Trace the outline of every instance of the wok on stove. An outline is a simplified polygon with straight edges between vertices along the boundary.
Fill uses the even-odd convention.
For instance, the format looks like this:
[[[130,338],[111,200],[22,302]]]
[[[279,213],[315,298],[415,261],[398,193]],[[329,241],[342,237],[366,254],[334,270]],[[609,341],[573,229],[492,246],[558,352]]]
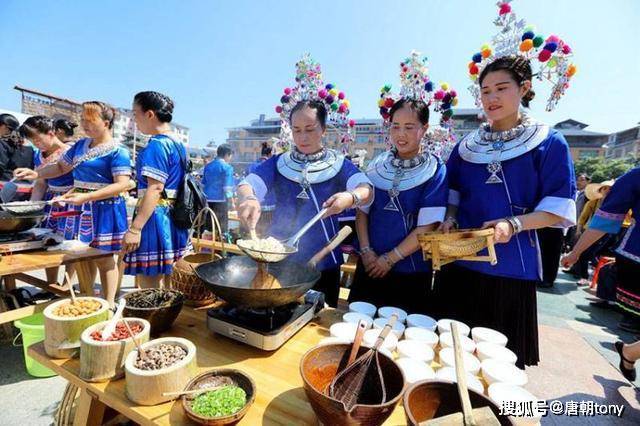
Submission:
[[[303,264],[287,260],[275,263],[262,263],[245,256],[227,258],[199,265],[195,269],[196,274],[202,279],[213,293],[230,304],[243,308],[259,309],[279,307],[294,302],[312,288],[322,275],[315,267],[317,263],[339,245],[353,230],[347,226],[342,228],[330,242],[313,256],[307,264]]]
[[[199,265],[195,269],[197,275],[215,295],[235,306],[254,309],[279,307],[294,302],[308,291],[320,278],[321,273],[309,265],[286,261],[268,264],[266,272],[279,281],[280,287],[276,288],[256,288],[254,280],[258,272],[258,263],[248,257],[242,256],[235,256]]]
[[[35,227],[43,220],[44,216],[43,214],[26,215],[18,216],[4,211],[0,211],[0,235],[6,235],[15,234],[29,230]]]

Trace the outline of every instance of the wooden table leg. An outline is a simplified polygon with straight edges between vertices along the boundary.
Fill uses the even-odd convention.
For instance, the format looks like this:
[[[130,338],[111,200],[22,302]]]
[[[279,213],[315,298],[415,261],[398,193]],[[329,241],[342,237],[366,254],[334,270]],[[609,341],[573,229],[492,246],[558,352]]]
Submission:
[[[14,276],[12,275],[6,275],[2,278],[4,282],[4,289],[8,292],[9,292],[16,289],[16,280]]]
[[[77,401],[77,406],[73,424],[76,426],[85,426],[102,425],[105,411],[107,406],[89,393],[86,389],[81,389],[79,397]]]
[[[78,278],[80,290],[81,295],[86,296],[93,296],[94,294],[93,288],[94,284],[94,277],[90,265],[88,261],[82,261],[74,264]]]

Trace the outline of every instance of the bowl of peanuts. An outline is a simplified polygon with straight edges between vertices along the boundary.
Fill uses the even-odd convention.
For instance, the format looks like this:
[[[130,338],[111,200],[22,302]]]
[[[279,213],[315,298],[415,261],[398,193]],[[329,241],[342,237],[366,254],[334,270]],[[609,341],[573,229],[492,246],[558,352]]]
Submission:
[[[77,297],[75,302],[70,299],[59,300],[46,307],[43,312],[45,319],[45,337],[44,344],[46,353],[52,358],[70,358],[78,355],[80,346],[80,337],[83,331],[88,327],[100,322],[107,320],[110,316],[109,304],[106,300],[95,297]]]

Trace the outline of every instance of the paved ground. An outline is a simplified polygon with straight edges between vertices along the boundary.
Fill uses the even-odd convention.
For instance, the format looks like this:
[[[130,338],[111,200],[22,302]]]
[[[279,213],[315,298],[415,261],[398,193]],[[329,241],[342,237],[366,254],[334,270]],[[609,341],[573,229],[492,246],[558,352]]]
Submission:
[[[619,338],[628,342],[634,341],[637,337],[616,329],[619,313],[591,307],[588,303],[592,298],[590,292],[583,288],[578,288],[568,276],[561,274],[553,289],[538,291],[541,354],[542,360],[539,366],[526,369],[531,382],[526,387],[537,396],[548,401],[559,400],[565,403],[591,401],[601,404],[621,404],[626,407],[621,418],[609,416],[586,417],[550,416],[543,419],[543,424],[556,425],[574,424],[621,425],[640,425],[640,393],[637,388],[625,380],[617,369],[618,357],[613,348],[613,342]],[[0,410],[3,414],[0,425],[50,425],[66,382],[58,377],[35,379],[25,373],[22,355],[22,348],[0,344],[0,395]],[[132,281],[125,279],[124,288],[132,288]]]

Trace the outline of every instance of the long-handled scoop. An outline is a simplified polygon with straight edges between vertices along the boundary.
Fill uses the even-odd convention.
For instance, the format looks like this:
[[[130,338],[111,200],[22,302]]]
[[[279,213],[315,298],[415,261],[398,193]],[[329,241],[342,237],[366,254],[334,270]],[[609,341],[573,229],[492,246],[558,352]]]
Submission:
[[[341,372],[334,377],[329,387],[329,396],[342,402],[346,411],[350,412],[357,403],[363,388],[364,382],[372,363],[375,357],[376,379],[375,383],[370,386],[379,386],[379,389],[366,389],[372,394],[380,397],[378,401],[366,402],[373,404],[380,404],[385,402],[386,398],[386,392],[384,384],[384,379],[380,368],[378,356],[378,350],[393,327],[398,318],[398,314],[393,314],[382,330],[376,341],[374,346],[349,365]]]
[[[102,330],[101,335],[103,341],[108,339],[112,335],[116,328],[117,323],[122,315],[126,302],[124,298],[120,298],[118,302],[118,307],[115,313],[110,321],[106,325]]]
[[[255,237],[252,235],[250,240],[238,240],[236,244],[246,255],[258,262],[264,262],[269,263],[278,262],[283,260],[290,255],[296,253],[298,250],[298,243],[302,236],[317,222],[326,214],[327,210],[326,208],[321,210],[312,218],[297,232],[291,237],[280,242],[282,245],[282,249],[277,251],[263,250],[255,248]]]
[[[17,191],[18,187],[16,183],[15,184],[16,176],[9,181],[4,183],[3,187],[0,191],[0,199],[4,203],[8,203],[13,200]]]
[[[497,426],[501,424],[489,406],[473,409],[470,399],[466,381],[466,371],[463,365],[463,354],[457,325],[455,321],[451,323],[455,360],[456,380],[463,413],[458,412],[442,417],[435,418],[425,422],[420,422],[418,426],[442,426],[456,424],[456,425],[473,426],[478,425]]]
[[[273,275],[269,273],[266,265],[262,262],[258,262],[258,266],[256,274],[252,281],[251,288],[269,289],[280,288],[282,287],[278,279]],[[320,250],[307,262],[309,266],[316,267],[317,263],[325,257],[332,251],[350,235],[352,231],[351,227],[345,226],[333,237],[329,243]]]

